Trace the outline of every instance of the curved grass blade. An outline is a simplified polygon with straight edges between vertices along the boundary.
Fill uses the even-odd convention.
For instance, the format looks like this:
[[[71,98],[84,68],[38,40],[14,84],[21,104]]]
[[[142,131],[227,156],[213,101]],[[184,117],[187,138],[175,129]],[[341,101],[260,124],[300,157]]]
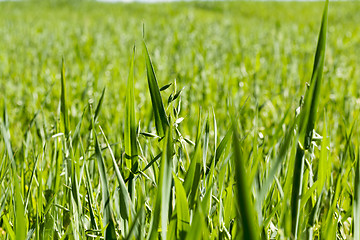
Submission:
[[[169,123],[166,115],[165,110],[161,96],[160,91],[156,77],[150,57],[145,42],[143,42],[145,50],[146,50],[145,59],[147,76],[148,82],[151,98],[153,109],[153,113],[155,118],[155,122],[157,134],[161,137],[165,136],[166,129],[169,125]]]
[[[94,131],[95,145],[95,155],[97,160],[99,173],[100,173],[100,177],[102,189],[103,212],[103,225],[106,226],[105,235],[105,239],[116,239],[116,235],[112,212],[110,194],[109,189],[105,163],[102,154],[100,145],[98,141],[97,135],[95,129],[94,119],[92,117],[92,130]],[[90,109],[91,111],[91,106]]]
[[[119,183],[120,204],[120,209],[121,217],[127,220],[129,217],[129,210],[132,215],[136,214],[135,213],[134,207],[131,200],[129,193],[126,187],[125,182],[117,165],[114,154],[102,128],[99,126],[101,132],[103,136],[105,142],[109,150],[116,176]]]

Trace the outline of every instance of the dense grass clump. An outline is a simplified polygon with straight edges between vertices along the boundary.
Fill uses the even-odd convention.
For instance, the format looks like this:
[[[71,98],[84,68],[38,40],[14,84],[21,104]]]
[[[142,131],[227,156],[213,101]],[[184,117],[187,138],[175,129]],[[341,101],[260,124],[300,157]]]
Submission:
[[[360,239],[360,173],[357,119],[359,107],[359,49],[360,27],[359,2],[348,2],[326,3],[214,2],[197,2],[162,4],[108,4],[92,2],[51,1],[44,3],[28,2],[0,2],[0,47],[1,120],[0,126],[0,239],[274,239]]]

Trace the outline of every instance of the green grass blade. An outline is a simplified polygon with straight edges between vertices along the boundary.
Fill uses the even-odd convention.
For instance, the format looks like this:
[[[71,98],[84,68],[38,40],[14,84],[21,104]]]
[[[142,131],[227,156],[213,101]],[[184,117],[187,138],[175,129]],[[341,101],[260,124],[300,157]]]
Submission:
[[[227,146],[230,139],[231,139],[232,133],[232,129],[229,129],[226,134],[221,141],[216,150],[215,161],[215,166],[217,165],[218,161],[219,161],[222,154]]]
[[[134,47],[131,62],[130,70],[128,79],[127,88],[126,101],[126,105],[125,128],[124,137],[125,151],[126,157],[131,160],[131,171],[129,179],[129,192],[131,197],[134,198],[133,195],[135,191],[135,185],[133,181],[133,174],[137,172],[138,168],[138,154],[137,145],[136,124],[135,107],[134,84],[134,67],[135,49],[135,45]]]
[[[144,47],[146,51],[145,58],[147,76],[149,89],[153,108],[153,113],[155,118],[155,122],[157,134],[161,137],[163,137],[169,124],[168,120],[163,103],[154,70],[149,54],[148,50],[144,41]]]
[[[297,239],[298,237],[299,228],[300,208],[301,199],[302,191],[302,184],[303,180],[304,164],[305,152],[299,144],[297,144],[297,149],[295,158],[295,162],[293,176],[292,194],[291,197],[291,205],[292,227],[292,233],[294,238]]]
[[[260,233],[259,235],[256,217],[257,215],[255,212],[254,207],[252,201],[251,191],[249,191],[251,185],[247,180],[246,174],[244,157],[241,150],[240,139],[235,119],[232,119],[233,139],[233,158],[235,165],[235,178],[236,190],[239,212],[238,220],[243,230],[243,239],[247,239],[252,240],[259,239]]]
[[[66,139],[67,138],[70,130],[69,129],[69,122],[67,110],[66,99],[66,89],[65,70],[65,62],[64,58],[62,58],[61,73],[61,102],[60,100],[61,108],[61,112],[63,120],[65,132]]]
[[[122,176],[118,166],[113,152],[104,132],[100,126],[99,126],[105,142],[110,153],[110,154],[115,172],[119,184],[120,204],[120,209],[121,217],[124,219],[129,219],[129,210],[132,215],[134,215],[135,212],[134,207],[129,194],[126,187],[125,182]]]
[[[360,239],[360,152],[358,148],[358,150],[356,164],[355,170],[355,174],[354,191],[355,189],[354,198],[354,204],[353,208],[354,220],[353,229],[354,235],[354,239]]]
[[[15,232],[16,236],[16,240],[21,240],[25,239],[26,234],[27,230],[27,227],[25,223],[24,206],[21,194],[20,188],[20,184],[18,180],[16,178],[18,177],[17,174],[14,176],[15,192],[15,197],[14,195],[15,200],[16,220]]]
[[[95,111],[94,118],[95,122],[96,122],[100,112],[102,105],[103,101],[106,88],[104,87],[98,103]]]
[[[161,161],[160,168],[157,194],[155,202],[155,206],[153,210],[153,214],[150,233],[147,238],[152,240],[158,238],[158,228],[161,220],[161,229],[162,227],[161,236],[164,239],[166,239],[167,228],[168,216],[169,204],[171,185],[172,177],[171,179],[172,165],[172,159],[173,151],[172,140],[171,127],[169,127],[166,132],[165,139],[163,147],[163,153]]]
[[[125,238],[125,240],[129,240],[132,239],[133,234],[134,235],[133,239],[140,239],[140,236],[136,235],[136,231],[138,227],[141,227],[140,223],[140,219],[143,217],[144,213],[144,209],[142,207],[136,214],[134,218],[133,222],[129,230],[128,234]]]
[[[306,93],[304,100],[304,105],[301,116],[300,134],[301,138],[301,143],[304,149],[308,149],[310,146],[312,140],[313,130],[315,126],[315,122],[317,115],[317,109],[319,101],[322,79],[324,62],[325,60],[326,40],[327,30],[327,22],[328,4],[328,0],[326,0],[322,17],[321,25],[318,40],[316,52],[314,61],[313,70],[311,78],[310,87]]]
[[[198,239],[207,239],[208,236],[207,235],[209,234],[208,229],[206,226],[204,213],[202,208],[201,204],[199,204],[196,210],[189,230],[187,234],[185,239],[187,240]]]
[[[35,174],[37,166],[37,164],[39,157],[36,157],[36,160],[35,160],[33,169],[29,184],[29,188],[26,195],[25,202],[25,212],[27,211],[28,201],[29,203],[30,194],[32,187],[32,183],[34,179]]]
[[[106,226],[105,235],[105,239],[116,239],[116,235],[112,212],[110,194],[108,183],[107,174],[105,163],[103,158],[101,148],[97,137],[94,120],[92,117],[92,128],[94,132],[95,144],[95,154],[97,161],[100,177],[102,189],[103,214],[103,225]]]
[[[196,176],[196,174],[199,174],[200,170],[201,148],[200,139],[202,126],[201,121],[201,111],[199,111],[198,121],[197,134],[196,138],[195,149],[193,155],[191,159],[190,165],[188,168],[184,181],[184,188],[186,192],[187,195],[189,195],[191,191],[194,186],[194,180]]]
[[[82,124],[82,123],[86,109],[84,109],[79,121],[75,129],[72,139],[71,147],[74,155],[75,155],[79,141],[80,137],[80,132]]]
[[[89,172],[87,165],[85,165],[85,177],[86,189],[88,197],[88,202],[90,217],[90,228],[93,229],[97,230],[98,228],[97,223],[95,218],[94,207],[93,192],[94,192],[91,184],[91,180]]]
[[[9,236],[10,236],[10,239],[15,240],[15,239],[17,240],[16,237],[15,233],[12,228],[8,219],[7,215],[3,214],[5,215],[2,215],[2,219],[4,228]]]
[[[317,219],[319,214],[322,197],[324,193],[324,189],[322,190],[317,200],[315,205],[312,210],[308,220],[307,228],[307,232],[308,236],[307,239],[312,240],[313,238],[313,230],[315,225],[316,219]],[[356,237],[355,239],[357,239]]]
[[[5,126],[1,120],[0,122],[0,128],[5,144],[6,151],[7,151],[10,162],[12,169],[13,172],[16,172],[17,167],[15,161],[13,153],[11,144],[10,139],[9,131],[7,131]]]
[[[331,168],[328,167],[328,157],[329,149],[328,151],[329,143],[329,138],[327,135],[327,123],[326,114],[324,114],[324,123],[322,135],[321,150],[322,150],[320,154],[318,170],[318,180],[319,182],[317,192],[321,192],[326,180],[330,174]]]
[[[300,117],[301,123],[299,131],[300,133],[300,143],[297,143],[297,150],[295,158],[295,162],[291,202],[292,218],[292,234],[295,239],[298,239],[299,228],[300,208],[304,163],[304,150],[308,149],[311,143],[314,129],[317,112],[317,108],[319,100],[321,87],[322,75],[325,58],[325,49],[326,41],[327,23],[328,1],[327,0],[324,8],[321,25],[315,57],[313,71],[311,79],[310,87],[306,93],[304,101],[304,105]]]
[[[184,189],[182,184],[178,178],[174,173],[173,176],[175,185],[176,199],[177,222],[177,238],[180,239],[184,239],[188,230],[190,222],[189,209],[188,203],[185,190]]]

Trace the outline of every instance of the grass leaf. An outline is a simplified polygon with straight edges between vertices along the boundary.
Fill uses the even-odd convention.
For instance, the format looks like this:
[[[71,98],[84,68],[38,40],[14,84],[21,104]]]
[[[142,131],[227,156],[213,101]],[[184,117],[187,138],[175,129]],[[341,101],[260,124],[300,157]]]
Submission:
[[[243,239],[247,239],[252,240],[259,239],[259,235],[256,217],[256,215],[252,201],[251,191],[249,191],[250,185],[247,180],[246,175],[244,157],[241,150],[240,139],[235,119],[232,119],[233,139],[233,157],[235,168],[235,174],[236,194],[238,203],[239,213],[238,220],[241,225],[241,229],[243,229]]]
[[[146,51],[145,58],[147,76],[149,89],[153,108],[153,113],[155,118],[155,122],[157,134],[161,137],[163,137],[169,124],[161,96],[154,70],[149,54],[148,50],[144,41],[144,47]]]

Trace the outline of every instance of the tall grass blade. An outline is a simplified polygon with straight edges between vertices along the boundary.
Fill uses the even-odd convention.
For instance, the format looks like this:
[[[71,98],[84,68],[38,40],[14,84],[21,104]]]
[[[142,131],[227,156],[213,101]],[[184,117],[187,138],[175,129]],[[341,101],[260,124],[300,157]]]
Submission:
[[[98,168],[100,176],[101,183],[102,189],[103,214],[103,225],[106,226],[105,235],[105,239],[116,239],[115,225],[114,224],[112,213],[110,194],[108,183],[107,174],[105,163],[103,158],[101,148],[97,137],[94,120],[92,117],[92,130],[94,131],[95,145],[95,156],[97,160]]]
[[[232,129],[230,128],[225,135],[216,149],[215,160],[215,167],[219,161],[222,154],[227,146],[230,139],[231,139],[232,133]]]
[[[297,239],[298,232],[299,228],[300,208],[301,199],[302,191],[302,184],[303,180],[304,164],[305,152],[299,144],[297,144],[297,148],[296,152],[294,169],[293,176],[292,194],[291,197],[291,206],[292,228],[292,233],[294,238]]]
[[[239,134],[237,128],[237,124],[234,118],[232,119],[233,139],[233,157],[235,169],[235,179],[237,200],[238,202],[239,214],[238,218],[241,225],[241,229],[243,229],[243,239],[255,240],[259,239],[260,233],[259,235],[256,217],[257,215],[255,212],[254,207],[252,201],[251,191],[249,191],[251,185],[247,180],[246,174],[244,157],[241,150],[240,139]]]
[[[308,236],[307,239],[311,240],[314,239],[313,236],[313,230],[317,219],[319,214],[322,197],[324,193],[324,189],[322,190],[317,200],[315,205],[312,210],[308,220],[307,228],[307,232]]]
[[[169,125],[169,124],[163,103],[154,70],[149,54],[148,50],[144,41],[144,47],[146,51],[145,58],[147,76],[150,94],[153,108],[153,113],[155,118],[155,122],[157,134],[161,137],[165,136],[166,129]]]
[[[15,191],[15,197],[14,195],[15,200],[16,220],[15,232],[16,236],[16,240],[24,240],[27,232],[27,228],[25,222],[24,206],[21,194],[20,185],[18,178],[17,174],[16,173],[14,177]]]
[[[321,24],[316,51],[313,68],[310,85],[310,87],[305,95],[303,109],[301,114],[300,131],[301,143],[304,149],[308,149],[311,143],[313,134],[313,130],[315,126],[315,122],[317,115],[317,108],[319,101],[322,81],[323,69],[325,58],[327,28],[327,18],[328,8],[328,0],[326,0],[323,12]]]
[[[63,56],[62,60],[61,71],[61,98],[60,102],[61,106],[61,112],[63,120],[65,132],[65,136],[68,137],[69,131],[69,122],[67,110],[66,99],[66,89],[65,70],[65,61]]]
[[[109,150],[113,165],[115,172],[119,185],[120,205],[120,213],[122,218],[128,220],[129,218],[129,211],[133,216],[135,213],[134,207],[129,194],[126,187],[125,182],[122,176],[116,161],[114,154],[102,128],[99,126],[105,142]]]
[[[165,139],[163,147],[163,151],[160,168],[158,184],[158,189],[154,208],[153,213],[150,233],[147,238],[153,240],[158,238],[158,228],[161,220],[161,229],[162,227],[161,235],[162,239],[166,239],[169,205],[169,203],[172,177],[172,159],[173,151],[172,140],[171,127],[169,127],[166,132]]]
[[[104,87],[98,103],[95,111],[94,118],[95,122],[96,122],[100,112],[102,105],[103,101],[106,88]]]
[[[176,203],[177,223],[177,238],[180,239],[184,239],[188,230],[190,222],[189,209],[188,203],[185,191],[182,184],[178,178],[175,174],[173,174],[174,175],[173,177],[175,185],[176,197]]]
[[[300,115],[300,126],[299,130],[301,142],[298,142],[296,155],[295,158],[295,164],[293,178],[293,182],[291,202],[292,230],[292,234],[295,239],[298,239],[299,228],[300,208],[304,163],[304,158],[305,150],[309,148],[311,143],[314,129],[317,112],[317,108],[319,100],[323,69],[325,58],[326,35],[327,29],[328,0],[325,3],[317,46],[314,63],[310,86],[305,96],[303,109]]]
[[[354,203],[353,208],[354,222],[353,227],[354,239],[360,239],[360,152],[358,148],[357,158],[356,161],[355,174],[354,191],[355,189],[354,196]]]
[[[133,182],[134,173],[136,173],[138,169],[138,156],[137,145],[136,126],[135,107],[134,84],[134,67],[135,49],[134,45],[133,51],[130,69],[127,86],[126,103],[125,129],[124,135],[125,147],[125,153],[127,158],[130,158],[131,162],[131,171],[129,179],[129,192],[131,197],[134,198],[133,195],[135,190],[135,186]]]

